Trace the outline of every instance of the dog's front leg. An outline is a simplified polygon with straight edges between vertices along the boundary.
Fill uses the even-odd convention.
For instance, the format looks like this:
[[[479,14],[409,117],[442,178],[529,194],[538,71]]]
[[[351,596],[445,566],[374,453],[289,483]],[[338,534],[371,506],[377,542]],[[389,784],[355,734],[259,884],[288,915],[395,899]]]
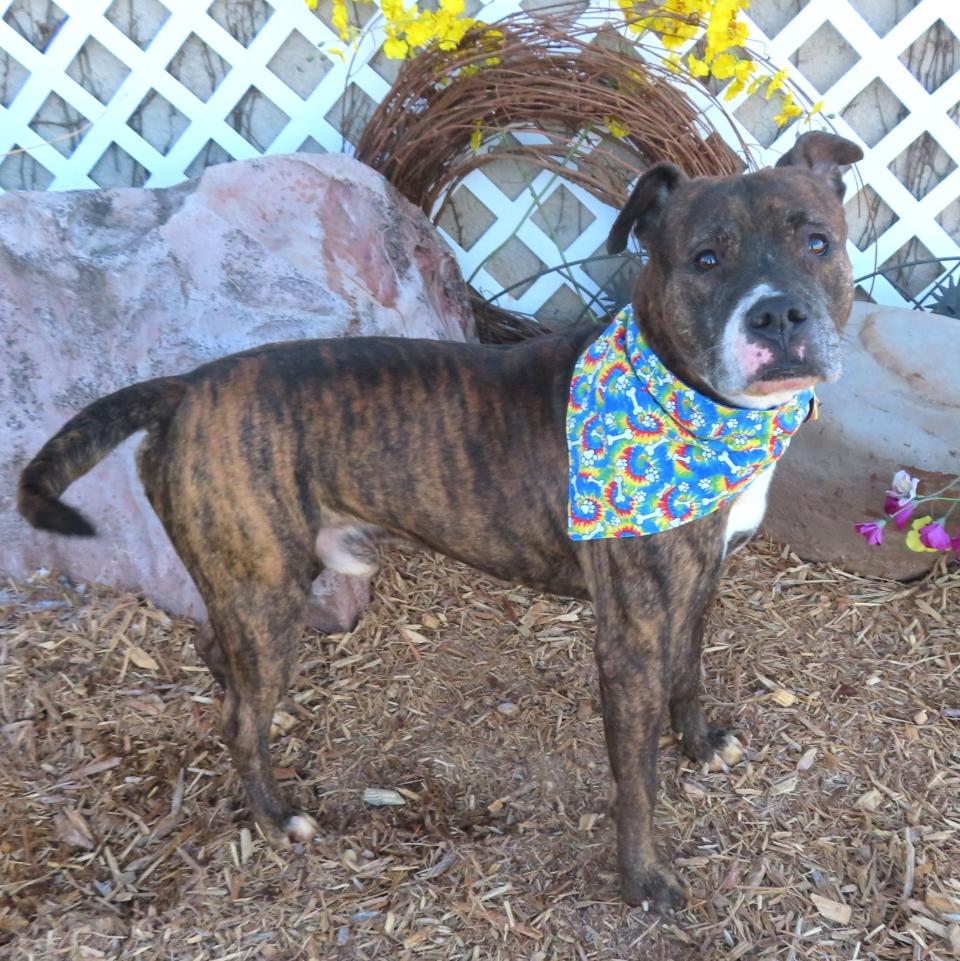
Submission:
[[[618,867],[623,901],[632,905],[647,903],[659,909],[681,908],[687,898],[671,872],[661,864],[657,851],[653,816],[658,789],[657,756],[658,739],[666,702],[661,666],[655,657],[647,657],[641,650],[653,639],[632,633],[605,632],[598,639],[597,653],[606,740],[616,790],[615,813],[617,832]]]
[[[606,740],[616,790],[615,811],[621,896],[630,905],[647,903],[661,910],[682,907],[687,902],[683,890],[658,857],[654,826],[654,811],[658,787],[657,758],[659,733],[666,716],[670,690],[670,671],[667,659],[669,622],[662,605],[632,569],[608,562],[611,553],[607,545],[596,544],[596,554],[606,556],[606,561],[592,566],[591,585],[597,620],[596,656],[598,665]]]

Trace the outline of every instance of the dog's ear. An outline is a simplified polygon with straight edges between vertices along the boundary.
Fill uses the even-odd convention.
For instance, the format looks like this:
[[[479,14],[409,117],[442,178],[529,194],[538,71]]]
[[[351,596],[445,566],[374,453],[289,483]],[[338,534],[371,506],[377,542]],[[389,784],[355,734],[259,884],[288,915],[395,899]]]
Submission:
[[[845,187],[839,167],[857,162],[863,158],[863,152],[859,146],[848,140],[835,134],[819,131],[813,131],[802,134],[792,148],[778,160],[776,167],[800,166],[827,177],[838,195],[842,199]]]
[[[654,165],[642,174],[630,196],[613,225],[607,239],[606,250],[611,254],[620,253],[626,248],[631,229],[639,239],[659,221],[660,215],[668,200],[670,193],[687,177],[677,166],[669,162],[661,162]]]

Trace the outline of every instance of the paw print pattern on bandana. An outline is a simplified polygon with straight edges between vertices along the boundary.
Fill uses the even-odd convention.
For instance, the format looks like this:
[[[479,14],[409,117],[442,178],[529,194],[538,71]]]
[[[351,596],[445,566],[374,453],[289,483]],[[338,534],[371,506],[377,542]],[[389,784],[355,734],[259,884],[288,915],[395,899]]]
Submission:
[[[645,344],[630,308],[626,308],[582,354],[575,365],[570,387],[566,421],[569,462],[568,534],[574,540],[637,536],[659,533],[706,516],[743,491],[746,486],[784,453],[790,440],[815,407],[813,391],[805,391],[781,407],[759,411],[727,407],[717,403],[679,381]]]

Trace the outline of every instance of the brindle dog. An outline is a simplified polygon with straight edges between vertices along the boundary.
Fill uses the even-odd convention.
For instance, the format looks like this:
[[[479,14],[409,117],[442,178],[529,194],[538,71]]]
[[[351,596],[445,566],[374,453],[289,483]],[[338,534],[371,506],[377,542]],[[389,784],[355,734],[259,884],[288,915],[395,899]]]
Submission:
[[[658,857],[654,834],[658,735],[668,713],[688,757],[707,763],[729,744],[726,733],[707,724],[697,696],[703,626],[726,552],[762,518],[769,472],[728,505],[705,518],[655,536],[575,542],[567,536],[567,458],[565,419],[572,366],[602,328],[585,323],[508,348],[383,338],[364,338],[271,344],[207,364],[187,374],[132,385],[92,404],[67,423],[22,471],[19,510],[33,526],[64,534],[93,535],[93,526],[58,497],[129,434],[146,429],[139,472],[148,497],[207,604],[212,631],[199,650],[225,689],[223,728],[254,817],[270,841],[307,840],[317,825],[285,800],[272,775],[268,746],[270,719],[292,673],[311,582],[324,566],[352,575],[373,572],[377,532],[401,536],[509,581],[593,601],[597,624],[596,648],[607,745],[617,792],[618,859],[623,900],[670,908],[685,903],[682,889]],[[622,251],[632,230],[649,252],[632,304],[646,340],[678,377],[713,398],[744,407],[774,406],[817,381],[837,377],[839,336],[852,304],[839,166],[861,158],[859,147],[828,133],[807,133],[775,168],[741,176],[688,180],[673,164],[657,164],[642,176],[609,235],[608,249]]]

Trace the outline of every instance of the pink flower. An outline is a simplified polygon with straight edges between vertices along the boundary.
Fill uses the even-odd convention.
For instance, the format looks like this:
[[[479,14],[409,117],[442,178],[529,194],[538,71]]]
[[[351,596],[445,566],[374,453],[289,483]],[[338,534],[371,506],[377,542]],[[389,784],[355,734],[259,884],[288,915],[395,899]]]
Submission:
[[[921,543],[932,550],[941,551],[945,551],[951,549],[952,543],[951,539],[941,522],[935,521],[925,525],[919,530],[919,535]]]
[[[890,489],[886,491],[884,506],[885,513],[893,518],[896,526],[900,530],[904,530],[914,511],[919,479],[911,476],[906,470],[899,470],[893,476]]]
[[[906,470],[899,470],[893,475],[891,487],[887,492],[889,496],[898,498],[902,500],[912,500],[916,498],[919,479],[911,476]]]
[[[885,525],[885,521],[873,522],[860,523],[855,525],[855,530],[864,537],[868,545],[873,546],[880,546],[883,542],[883,529]]]
[[[892,495],[888,491],[884,504],[884,512],[892,517],[898,530],[904,530],[915,509],[916,503],[908,498],[904,498]]]

